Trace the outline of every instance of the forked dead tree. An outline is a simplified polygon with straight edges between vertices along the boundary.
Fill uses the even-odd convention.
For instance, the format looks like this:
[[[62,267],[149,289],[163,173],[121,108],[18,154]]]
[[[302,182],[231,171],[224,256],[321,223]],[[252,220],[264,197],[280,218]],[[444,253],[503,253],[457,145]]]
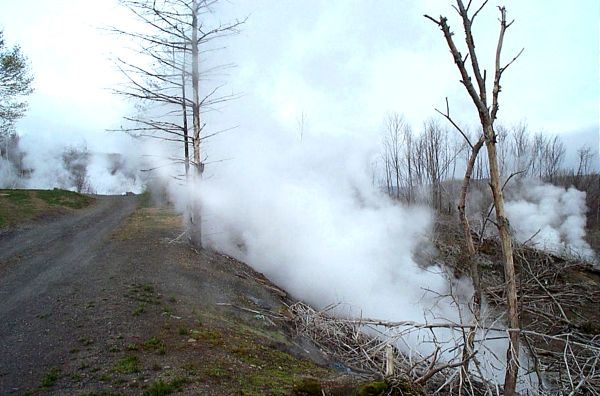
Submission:
[[[495,71],[490,105],[486,85],[487,71],[482,71],[478,61],[472,29],[473,21],[489,1],[485,1],[474,12],[470,13],[473,2],[469,0],[466,7],[462,0],[457,0],[454,7],[462,21],[468,53],[464,57],[457,47],[446,17],[441,16],[437,19],[428,15],[424,16],[440,27],[461,76],[461,82],[464,86],[477,110],[482,128],[483,134],[483,140],[487,149],[490,175],[490,185],[494,202],[497,228],[499,233],[504,259],[504,267],[506,287],[507,309],[509,325],[509,347],[507,353],[507,363],[504,387],[505,395],[511,396],[516,395],[516,386],[519,363],[518,364],[520,330],[517,295],[512,243],[510,237],[508,220],[505,214],[500,172],[498,164],[494,126],[499,108],[499,95],[501,88],[500,82],[502,75],[511,64],[519,57],[523,50],[505,65],[501,65],[501,55],[505,32],[513,22],[506,22],[506,8],[499,6],[500,16],[500,29],[495,58]],[[470,75],[474,75],[476,86]],[[470,71],[467,64],[470,59]]]

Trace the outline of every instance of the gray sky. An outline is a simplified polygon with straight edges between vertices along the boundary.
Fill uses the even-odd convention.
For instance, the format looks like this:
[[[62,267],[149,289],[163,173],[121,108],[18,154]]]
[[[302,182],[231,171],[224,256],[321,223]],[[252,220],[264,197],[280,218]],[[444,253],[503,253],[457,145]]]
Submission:
[[[244,97],[210,117],[215,129],[240,124],[240,130],[272,129],[274,133],[297,133],[298,119],[305,113],[306,134],[352,135],[369,133],[378,138],[385,114],[391,111],[401,112],[417,129],[427,117],[436,116],[432,108],[444,105],[444,97],[449,96],[453,114],[462,121],[476,123],[475,114],[462,87],[441,33],[435,25],[423,18],[422,14],[447,15],[456,33],[461,34],[456,15],[446,0],[380,0],[371,2],[348,0],[232,0],[223,4],[222,20],[250,17],[242,33],[227,40],[228,48],[217,56],[234,62],[239,66],[222,79],[228,82],[227,89],[243,93]],[[109,58],[121,52],[123,43],[98,28],[110,25],[126,26],[130,23],[126,13],[112,0],[93,1],[71,0],[44,1],[40,0],[19,1],[3,0],[0,4],[0,23],[9,44],[18,43],[30,59],[36,79],[29,114],[19,124],[20,133],[42,135],[46,141],[66,141],[83,136],[94,150],[116,151],[123,142],[121,137],[107,134],[103,130],[118,126],[130,107],[108,90],[121,80]],[[504,59],[509,59],[522,47],[526,47],[523,56],[505,73],[499,118],[504,124],[526,120],[531,129],[564,134],[566,144],[573,146],[586,142],[598,146],[599,110],[599,28],[600,4],[594,0],[567,2],[563,0],[507,0],[503,2],[492,1],[478,18],[475,30],[480,59],[491,71],[498,27],[496,4],[506,4],[510,16],[517,19],[505,38]]]

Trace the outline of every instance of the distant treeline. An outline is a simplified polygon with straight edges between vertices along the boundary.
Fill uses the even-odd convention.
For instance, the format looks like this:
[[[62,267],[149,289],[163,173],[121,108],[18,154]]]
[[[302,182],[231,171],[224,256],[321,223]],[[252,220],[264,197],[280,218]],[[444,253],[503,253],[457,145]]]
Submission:
[[[425,122],[421,131],[415,132],[404,118],[397,114],[391,114],[386,118],[381,155],[374,168],[373,179],[389,196],[408,204],[425,204],[441,212],[454,213],[466,165],[470,154],[469,145],[478,140],[477,133],[470,133],[467,140],[451,127],[442,126],[441,122],[431,119]],[[511,127],[500,126],[496,127],[499,165],[507,188],[524,180],[534,179],[564,187],[573,187],[586,192],[588,208],[588,226],[598,227],[600,223],[600,182],[597,153],[592,147],[584,145],[577,149],[577,163],[566,166],[566,146],[560,136],[548,136],[541,132],[531,133],[526,124],[522,123]],[[487,156],[478,156],[473,172],[473,189],[485,189],[488,176]],[[492,202],[489,197],[479,205],[486,208]],[[479,194],[484,197],[490,194]]]

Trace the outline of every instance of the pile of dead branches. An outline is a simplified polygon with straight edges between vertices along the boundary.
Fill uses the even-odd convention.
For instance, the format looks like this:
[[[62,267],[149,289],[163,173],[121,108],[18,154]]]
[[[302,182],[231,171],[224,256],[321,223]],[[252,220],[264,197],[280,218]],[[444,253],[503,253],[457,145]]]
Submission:
[[[515,251],[515,258],[519,271],[519,299],[525,344],[534,364],[533,369],[537,376],[545,380],[540,383],[548,389],[562,389],[565,394],[581,394],[600,395],[600,304],[600,273],[590,264],[575,257],[563,257],[521,245]],[[504,305],[504,292],[503,279],[497,279],[494,286],[483,287],[488,300],[498,307]]]
[[[446,322],[423,324],[410,321],[395,322],[362,318],[352,319],[339,317],[334,314],[337,304],[318,311],[306,304],[298,302],[289,306],[297,333],[308,337],[328,355],[342,362],[355,374],[381,378],[401,389],[401,394],[409,395],[413,394],[442,395],[452,394],[473,395],[500,395],[499,389],[484,379],[475,356],[477,352],[464,358],[460,353],[465,331],[470,327]],[[431,344],[429,348],[418,349],[432,349],[432,353],[424,354],[414,348],[413,341],[420,338]],[[436,333],[436,329],[445,329],[458,336],[451,340],[438,340]],[[462,369],[466,360],[472,360],[476,369],[468,371],[467,376]],[[427,333],[427,337],[422,337],[419,333]]]
[[[489,341],[507,339],[507,330],[496,322],[467,325],[445,321],[435,323],[395,322],[363,318],[341,318],[337,304],[318,311],[300,301],[289,306],[297,333],[307,336],[325,352],[343,363],[355,373],[384,378],[390,383],[403,384],[412,383],[427,394],[502,395],[501,387],[490,380],[489,367],[501,373],[504,365],[503,358],[489,348]],[[589,264],[573,259],[565,259],[533,249],[521,247],[516,252],[520,273],[519,287],[523,328],[519,330],[524,341],[520,373],[520,388],[524,395],[600,395],[600,340],[597,308],[600,302],[597,274]],[[491,309],[501,311],[504,303],[503,279],[491,279],[484,289]],[[461,354],[468,331],[474,328],[477,334],[476,347],[469,357]],[[471,365],[464,369],[467,360]],[[414,348],[420,342],[419,351]]]

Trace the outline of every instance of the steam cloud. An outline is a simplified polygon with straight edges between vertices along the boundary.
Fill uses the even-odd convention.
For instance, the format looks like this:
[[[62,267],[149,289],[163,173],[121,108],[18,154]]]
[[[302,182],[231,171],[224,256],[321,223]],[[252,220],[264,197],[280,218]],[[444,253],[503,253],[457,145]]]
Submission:
[[[12,161],[5,158],[0,158],[0,188],[22,188],[45,189],[60,188],[72,190],[80,189],[86,193],[109,194],[122,194],[129,191],[139,193],[144,189],[145,180],[140,171],[143,165],[140,156],[129,153],[101,153],[89,151],[84,140],[73,145],[62,142],[41,142],[36,138],[26,135],[18,139],[17,143],[8,154]],[[71,158],[65,160],[67,152]]]
[[[537,247],[558,254],[575,254],[589,260],[595,259],[595,254],[584,238],[585,232],[587,205],[586,207],[586,193],[572,187],[567,189],[549,184],[537,183],[530,181],[528,186],[521,185],[511,196],[505,206],[510,223],[515,232],[516,239],[522,243],[527,241]]]
[[[436,265],[436,254],[429,242],[433,217],[430,209],[416,206],[406,207],[390,199],[373,184],[369,166],[378,148],[367,138],[312,137],[301,143],[297,140],[253,135],[237,138],[237,145],[227,145],[229,151],[236,150],[234,161],[223,164],[199,184],[197,194],[203,207],[205,242],[208,246],[244,261],[298,298],[319,309],[335,303],[342,303],[335,313],[341,316],[368,317],[392,321],[411,320],[419,323],[446,321],[468,323],[471,318],[466,303],[472,298],[471,280],[448,277],[441,266]],[[428,332],[416,332],[402,339],[405,344],[397,346],[407,353],[430,354],[435,347]],[[491,363],[494,354],[501,357],[506,349],[506,340],[489,340],[483,353]],[[452,343],[458,333],[445,329],[435,331],[439,343]],[[485,367],[486,376],[500,380],[503,369]],[[496,316],[484,307],[483,318]]]
[[[298,297],[319,307],[340,301],[361,309],[364,315],[389,318],[423,320],[423,313],[418,304],[424,294],[423,287],[440,292],[446,291],[446,280],[434,270],[426,271],[415,263],[413,252],[424,247],[431,223],[431,215],[426,208],[407,209],[393,203],[373,187],[368,172],[368,152],[358,151],[346,141],[321,139],[317,142],[277,146],[265,140],[259,144],[245,145],[248,151],[241,153],[245,160],[236,155],[237,163],[244,167],[223,166],[220,173],[201,185],[201,196],[206,219],[208,243],[215,248],[244,260]]]
[[[435,253],[428,241],[432,223],[432,211],[423,207],[405,207],[394,202],[373,185],[369,165],[377,148],[367,139],[352,139],[328,137],[310,138],[301,143],[292,139],[259,137],[255,135],[238,142],[234,161],[221,165],[198,186],[204,217],[205,242],[208,246],[244,261],[298,298],[319,309],[331,304],[340,303],[335,314],[342,316],[363,317],[421,322],[445,319],[460,323],[461,319],[453,300],[438,295],[449,295],[451,287],[460,301],[468,301],[472,291],[470,281],[462,279],[450,283],[442,268],[435,264]],[[423,353],[430,353],[431,344],[421,342],[430,335],[414,333],[406,342]],[[442,341],[453,336],[449,331],[437,335]]]

